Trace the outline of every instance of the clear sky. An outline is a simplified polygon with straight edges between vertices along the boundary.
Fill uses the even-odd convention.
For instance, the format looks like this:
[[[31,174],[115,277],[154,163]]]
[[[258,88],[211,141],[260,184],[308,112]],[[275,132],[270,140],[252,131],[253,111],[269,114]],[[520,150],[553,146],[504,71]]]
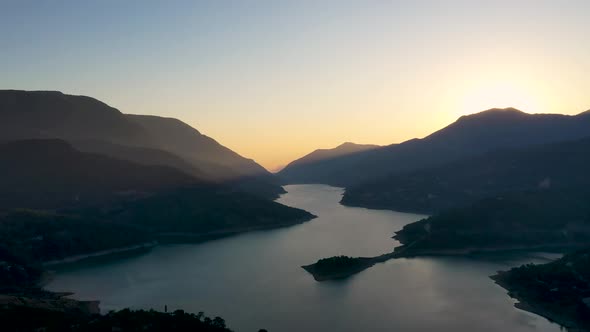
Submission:
[[[59,90],[67,93],[93,96],[127,113],[154,114],[179,118],[244,156],[255,159],[269,169],[274,169],[317,148],[333,147],[345,141],[364,143],[389,144],[425,135],[454,121],[458,116],[494,107],[513,106],[530,113],[558,113],[575,114],[590,108],[590,1],[381,1],[361,0],[223,1],[118,1],[0,0],[0,89]]]

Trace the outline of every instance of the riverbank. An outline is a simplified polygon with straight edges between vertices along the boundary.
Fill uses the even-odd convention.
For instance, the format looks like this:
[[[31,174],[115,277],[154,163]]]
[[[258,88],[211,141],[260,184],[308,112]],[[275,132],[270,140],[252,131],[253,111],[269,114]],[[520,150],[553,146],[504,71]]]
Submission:
[[[270,230],[297,225],[312,220],[318,216],[311,215],[313,217],[299,219],[286,223],[282,223],[270,225],[246,227],[224,230],[198,233],[182,232],[172,232],[158,233],[153,236],[155,240],[134,245],[116,248],[83,254],[70,256],[56,260],[46,261],[41,264],[43,268],[57,268],[65,266],[84,262],[90,260],[102,258],[106,258],[111,256],[115,257],[124,254],[139,254],[150,250],[161,244],[180,244],[189,243],[194,244],[242,234],[250,232]]]
[[[294,226],[317,218],[317,216],[313,215],[309,218],[304,218],[295,220],[291,222],[268,225],[254,226],[238,228],[216,231],[200,233],[182,232],[173,232],[159,233],[157,236],[159,243],[199,243],[212,240],[233,236],[250,232],[259,231],[272,230],[280,228]]]
[[[90,259],[103,257],[125,253],[137,252],[141,252],[149,250],[158,245],[160,243],[157,241],[152,241],[148,242],[135,245],[105,250],[85,254],[70,256],[62,259],[43,262],[42,265],[44,268],[57,267],[55,266],[66,265],[76,263],[86,260]]]
[[[570,332],[588,332],[589,330],[583,327],[568,314],[558,312],[553,309],[548,308],[541,303],[528,298],[524,295],[526,290],[511,283],[507,277],[510,272],[504,271],[498,271],[497,275],[489,276],[495,283],[507,291],[508,296],[518,301],[514,306],[519,309],[525,311],[541,316],[552,322],[556,323],[565,328]]]

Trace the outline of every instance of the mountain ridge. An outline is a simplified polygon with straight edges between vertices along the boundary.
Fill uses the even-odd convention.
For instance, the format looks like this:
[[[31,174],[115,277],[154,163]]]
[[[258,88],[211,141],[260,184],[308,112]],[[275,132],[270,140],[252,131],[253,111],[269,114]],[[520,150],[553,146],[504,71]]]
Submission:
[[[576,115],[546,114],[528,114],[510,107],[506,109],[492,109],[462,117],[451,124],[423,138],[410,140],[397,144],[388,145],[375,149],[327,159],[297,167],[287,167],[278,173],[284,183],[319,183],[347,187],[378,179],[388,175],[415,169],[438,166],[458,159],[485,153],[494,149],[518,147],[584,138],[590,130],[590,118],[584,113]]]
[[[0,141],[18,140],[35,138],[44,139],[62,139],[74,144],[79,149],[140,163],[176,167],[202,180],[233,183],[237,189],[251,192],[267,198],[275,198],[284,191],[279,185],[272,174],[252,160],[243,157],[178,119],[152,116],[129,115],[92,97],[71,95],[56,91],[40,91],[0,90]]]
[[[378,145],[368,144],[358,144],[350,142],[345,142],[333,148],[325,148],[317,149],[293,161],[288,164],[283,168],[292,167],[295,165],[300,165],[305,164],[311,162],[342,156],[352,153],[364,151],[380,147]]]

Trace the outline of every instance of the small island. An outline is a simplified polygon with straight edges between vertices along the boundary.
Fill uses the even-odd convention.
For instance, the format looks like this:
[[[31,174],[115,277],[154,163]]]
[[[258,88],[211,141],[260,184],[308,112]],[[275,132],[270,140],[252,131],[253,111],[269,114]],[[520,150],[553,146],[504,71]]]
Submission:
[[[375,257],[361,257],[337,256],[321,259],[315,263],[301,267],[312,275],[316,281],[322,281],[340,279],[344,279],[362,271],[376,264],[387,260],[393,258],[393,252]]]
[[[371,259],[362,257],[354,257],[356,258],[341,255],[328,258],[320,259],[316,263],[302,267],[313,276],[316,281],[321,281],[335,279],[343,279],[361,271],[374,264],[368,265]]]

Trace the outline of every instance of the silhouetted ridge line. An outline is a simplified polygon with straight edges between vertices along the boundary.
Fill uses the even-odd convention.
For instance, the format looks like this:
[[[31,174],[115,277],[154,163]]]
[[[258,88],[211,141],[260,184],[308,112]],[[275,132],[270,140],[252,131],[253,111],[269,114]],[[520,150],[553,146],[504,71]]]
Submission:
[[[555,114],[528,114],[512,108],[505,109],[493,109],[461,117],[455,122],[421,139],[412,139],[405,142],[306,163],[293,162],[277,174],[284,183],[320,183],[347,187],[359,185],[366,182],[378,181],[380,178],[398,173],[438,166],[464,158],[473,157],[496,149],[526,147],[532,145],[580,139],[590,134],[590,118],[584,113],[574,116]]]
[[[283,190],[272,175],[251,159],[247,159],[234,152],[181,121],[176,119],[153,116],[125,115],[118,110],[91,97],[67,95],[60,92],[46,91],[34,91],[0,90],[0,141],[36,138],[54,138],[66,140],[82,151],[98,153],[147,165],[155,165],[175,167],[203,180],[233,185],[236,190],[247,191],[268,198],[276,198]]]

